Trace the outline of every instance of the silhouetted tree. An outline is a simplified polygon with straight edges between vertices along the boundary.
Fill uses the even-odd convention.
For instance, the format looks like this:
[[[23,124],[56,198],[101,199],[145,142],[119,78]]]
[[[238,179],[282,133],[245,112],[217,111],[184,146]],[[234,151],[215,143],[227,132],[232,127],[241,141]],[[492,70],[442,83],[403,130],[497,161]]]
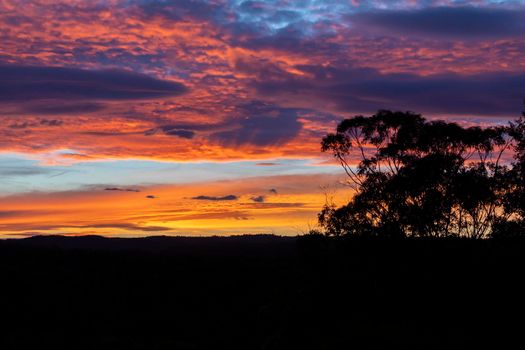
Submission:
[[[328,235],[395,236],[430,236],[434,237],[457,236],[477,238],[490,236],[496,226],[501,227],[513,216],[523,220],[525,212],[514,208],[518,203],[523,209],[523,184],[525,143],[523,119],[508,127],[463,127],[457,124],[443,121],[427,121],[419,114],[382,110],[370,117],[358,116],[344,120],[337,126],[337,132],[323,137],[322,150],[331,153],[340,163],[348,176],[349,184],[355,188],[355,194],[350,202],[340,207],[327,203],[319,215],[319,223]],[[509,167],[502,159],[513,148],[518,154],[514,166]]]
[[[504,174],[504,178],[501,182],[506,188],[502,201],[502,209],[504,214],[502,218],[499,218],[494,226],[492,237],[504,238],[521,237],[525,237],[525,118],[525,112],[523,112],[523,117],[510,124],[507,132],[512,140],[512,146],[514,153],[514,157],[511,168]]]

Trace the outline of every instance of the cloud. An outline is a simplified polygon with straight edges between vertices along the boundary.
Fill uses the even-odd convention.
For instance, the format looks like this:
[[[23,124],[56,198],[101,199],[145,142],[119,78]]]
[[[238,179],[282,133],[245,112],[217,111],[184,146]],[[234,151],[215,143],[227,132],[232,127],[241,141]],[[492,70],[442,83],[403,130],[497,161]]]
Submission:
[[[358,30],[363,29],[387,35],[398,34],[411,36],[428,37],[447,39],[494,39],[521,36],[525,34],[525,10],[521,8],[484,7],[463,6],[465,7],[430,7],[412,10],[373,10],[369,12],[360,13],[350,16],[352,23],[357,26]]]
[[[167,135],[174,136],[176,136],[187,139],[191,139],[195,136],[195,132],[191,130],[180,129],[175,126],[171,126],[167,125],[169,126],[163,126],[159,128]]]
[[[140,190],[136,189],[126,188],[112,187],[108,187],[103,190],[108,191],[114,191],[131,192],[140,192]]]
[[[14,129],[27,129],[25,128],[36,126],[36,124],[34,123],[24,122],[20,122],[22,123],[15,123],[8,125],[9,128]]]
[[[148,195],[145,197],[149,199],[153,199],[158,198],[156,196],[152,195]]]
[[[280,165],[279,163],[269,162],[260,162],[255,164],[257,165],[255,166],[275,166]]]
[[[127,2],[138,4],[138,8],[141,14],[148,17],[160,16],[173,21],[178,21],[187,20],[191,18],[196,19],[210,19],[222,17],[227,9],[221,2],[217,3],[199,0],[177,0],[176,2],[166,1],[137,0]]]
[[[24,111],[41,115],[59,115],[68,114],[66,115],[83,114],[97,112],[105,109],[106,108],[104,104],[91,102],[83,102],[73,103],[65,101],[61,101],[60,104],[57,104],[57,100],[45,100],[41,101],[36,101],[29,104],[25,106]]]
[[[276,189],[273,188],[269,190],[270,193],[277,194],[278,193]]]
[[[38,123],[34,121],[32,121],[16,122],[8,125],[8,128],[15,129],[21,129],[32,128],[40,126],[54,127],[63,125],[63,121],[58,119],[41,119]]]
[[[211,134],[210,138],[218,142],[223,145],[232,147],[241,145],[270,146],[283,144],[295,138],[301,129],[302,124],[298,121],[300,110],[292,108],[285,108],[257,101],[252,102],[239,106],[238,105],[240,118],[232,120],[233,127],[229,130],[221,131]]]
[[[203,130],[207,130],[214,129],[218,126],[216,124],[206,125],[186,123],[179,123],[181,124],[176,124],[162,125],[158,127],[144,131],[144,136],[149,136],[157,134],[159,132],[169,136],[177,136],[181,138],[188,139],[192,139],[196,136],[196,131]]]
[[[193,131],[185,130],[171,130],[165,133],[168,135],[175,136],[176,136],[187,139],[191,139],[193,138],[195,134]]]
[[[249,198],[253,201],[258,203],[262,203],[265,202],[265,196],[261,195],[257,196],[256,196]]]
[[[303,65],[296,67],[302,70],[308,78],[298,78],[289,75],[287,79],[282,77],[278,78],[272,77],[254,82],[254,87],[263,95],[278,98],[299,98],[313,105],[332,103],[341,111],[369,113],[381,109],[393,109],[417,111],[427,113],[468,114],[500,116],[509,116],[516,115],[521,111],[523,97],[525,97],[525,72],[495,72],[464,75],[449,73],[424,76],[410,73],[399,73],[383,74],[372,68]]]
[[[236,200],[239,198],[235,195],[228,195],[220,197],[214,196],[201,195],[199,196],[193,197],[190,199],[199,200],[219,201],[229,201]]]
[[[301,109],[282,107],[277,105],[256,100],[251,101],[233,106],[232,112],[219,122],[202,124],[184,122],[162,125],[145,131],[143,135],[150,136],[160,132],[168,135],[177,136],[186,139],[193,139],[199,132],[206,135],[207,139],[226,147],[233,148],[244,145],[250,145],[262,147],[280,145],[286,143],[296,137],[303,126],[297,119],[307,111]]]
[[[0,103],[37,101],[25,108],[32,112],[42,111],[42,114],[61,114],[82,111],[97,111],[103,107],[93,101],[107,101],[153,99],[177,96],[186,92],[187,88],[181,83],[159,79],[125,70],[87,70],[72,68],[46,66],[0,65]]]
[[[60,126],[64,123],[63,122],[62,120],[54,119],[49,119],[51,120],[45,119],[40,120],[40,122],[41,125],[50,126]]]
[[[520,83],[525,42],[515,18],[524,12],[517,2],[474,1],[361,1],[357,4],[342,0],[296,1],[119,0],[60,5],[36,1],[31,12],[19,6],[0,11],[0,25],[3,29],[0,71],[0,102],[4,125],[1,129],[0,149],[7,152],[50,153],[62,150],[83,154],[91,160],[135,158],[167,161],[253,160],[315,157],[319,151],[318,140],[345,113],[369,113],[381,108],[410,109],[422,113],[515,114],[521,110],[522,93]],[[462,81],[480,78],[481,71],[489,80],[468,85],[461,91]],[[63,121],[63,125],[39,124],[39,116]],[[515,88],[495,78],[516,76]],[[330,120],[319,117],[330,113],[341,114]],[[464,43],[464,38],[485,39]]]

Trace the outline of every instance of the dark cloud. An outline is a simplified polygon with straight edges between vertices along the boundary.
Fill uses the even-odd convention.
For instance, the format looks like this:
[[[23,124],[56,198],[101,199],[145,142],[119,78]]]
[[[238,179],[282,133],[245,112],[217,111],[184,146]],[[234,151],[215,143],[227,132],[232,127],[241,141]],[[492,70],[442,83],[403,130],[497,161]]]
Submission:
[[[161,132],[167,135],[172,135],[188,139],[192,139],[196,134],[196,132],[202,132],[208,134],[210,139],[224,146],[233,147],[244,145],[267,146],[284,144],[297,136],[302,126],[298,119],[301,113],[306,113],[307,111],[301,109],[287,108],[286,108],[256,100],[235,106],[235,110],[230,117],[219,123],[202,124],[182,123],[172,123],[168,125],[162,125],[144,132],[147,137]]]
[[[41,119],[39,123],[35,122],[23,121],[25,122],[19,122],[8,125],[9,128],[14,129],[23,129],[36,127],[41,126],[47,126],[51,127],[60,126],[63,124],[63,120],[53,119]]]
[[[180,125],[178,124],[163,125],[152,129],[146,130],[144,133],[145,136],[149,136],[154,135],[160,132],[166,135],[173,136],[182,137],[180,138],[190,139],[194,138],[196,134],[195,130],[204,130],[215,127],[214,126],[210,126],[195,124],[191,124],[181,123]]]
[[[219,20],[226,15],[227,7],[220,2],[215,3],[213,2],[198,0],[159,1],[155,0],[136,0],[131,2],[137,3],[140,13],[147,17],[155,17],[159,16],[171,20],[177,21],[188,20],[189,18],[210,20],[211,19],[216,19],[218,23]]]
[[[100,103],[85,102],[75,103],[69,103],[65,101],[49,100],[44,100],[25,105],[23,110],[26,112],[38,114],[43,115],[78,114],[82,113],[82,114],[95,112],[103,110],[106,107]]]
[[[195,132],[191,130],[180,129],[175,127],[169,126],[164,126],[159,128],[167,135],[174,136],[176,136],[187,139],[191,139],[195,136]]]
[[[249,198],[253,201],[258,203],[262,203],[265,202],[265,196],[261,195],[257,196],[256,196]]]
[[[239,198],[235,195],[228,195],[220,197],[215,196],[199,195],[201,196],[192,197],[192,199],[196,200],[200,200],[219,201],[229,201],[236,200]]]
[[[144,135],[149,136],[161,133],[188,139],[192,139],[198,134],[225,147],[235,147],[245,145],[249,145],[261,147],[285,144],[296,137],[302,128],[299,118],[313,112],[313,110],[288,108],[256,101],[235,107],[235,110],[222,121],[218,123],[197,124],[183,123],[164,125],[144,131]],[[262,162],[255,165],[264,166],[279,165],[278,163]]]
[[[486,7],[476,7],[466,6],[464,7],[432,7],[415,10],[379,10],[352,15],[350,19],[357,27],[380,32],[384,34],[399,34],[413,36],[437,37],[447,39],[492,39],[525,35],[525,10],[521,9]]]
[[[64,123],[63,122],[62,120],[54,119],[49,120],[48,119],[44,119],[40,120],[40,122],[41,125],[50,126],[60,126]]]
[[[153,199],[158,198],[156,196],[152,195],[148,195],[145,197],[149,199]]]
[[[103,190],[108,191],[115,191],[132,192],[140,192],[140,190],[136,189],[127,188],[113,187],[108,187]]]
[[[258,101],[255,101],[245,105],[239,106],[239,110],[240,118],[231,121],[234,126],[232,129],[218,132],[212,134],[210,138],[224,145],[229,146],[236,146],[248,144],[259,146],[266,146],[283,144],[294,138],[300,132],[302,125],[297,119],[301,110],[290,108],[284,108],[263,103]]]
[[[195,136],[195,132],[187,130],[171,130],[165,133],[168,135],[176,136],[187,139],[191,139]]]
[[[300,123],[296,119],[295,115],[282,115],[279,117],[257,116],[248,116],[239,122],[239,127],[233,130],[219,132],[212,135],[212,139],[218,140],[222,144],[232,146],[249,144],[259,146],[267,146],[283,144],[292,139],[296,136],[301,127]]]
[[[269,190],[270,193],[277,194],[278,193],[276,189],[273,188]]]
[[[299,97],[304,101],[317,105],[329,102],[336,105],[342,111],[370,113],[380,108],[418,111],[422,112],[510,116],[515,115],[521,110],[523,97],[525,97],[525,72],[517,73],[496,72],[467,75],[447,74],[424,76],[413,74],[383,74],[371,68],[298,66],[312,78],[279,77],[281,78],[270,77],[266,80],[259,80],[253,83],[259,93],[276,97],[289,96]]]
[[[138,2],[135,13],[138,17],[143,18],[159,17],[173,22],[192,20],[206,21],[213,24],[218,33],[216,35],[233,46],[237,46],[258,49],[262,47],[270,47],[293,51],[301,51],[310,50],[309,46],[313,44],[318,50],[320,46],[325,48],[329,45],[334,45],[326,40],[308,40],[314,38],[324,39],[332,33],[334,27],[338,25],[342,13],[346,13],[349,9],[342,9],[341,4],[332,7],[322,4],[323,10],[313,9],[309,1],[284,2],[280,1],[222,1],[214,2],[199,0],[160,1],[147,1],[135,0],[130,3]]]
[[[25,128],[36,126],[36,124],[35,123],[25,122],[21,122],[19,123],[15,123],[8,125],[9,128],[14,129],[27,129]]]
[[[125,100],[159,98],[180,95],[186,91],[185,86],[180,83],[153,78],[148,76],[127,71],[117,70],[85,70],[73,68],[10,65],[0,65],[0,102],[24,102],[37,100],[68,101],[103,100]],[[49,104],[43,108],[45,113],[51,113],[55,110],[65,112],[69,109],[75,111],[82,106],[67,103],[65,107],[59,104]],[[91,103],[87,108],[93,110],[99,107]]]

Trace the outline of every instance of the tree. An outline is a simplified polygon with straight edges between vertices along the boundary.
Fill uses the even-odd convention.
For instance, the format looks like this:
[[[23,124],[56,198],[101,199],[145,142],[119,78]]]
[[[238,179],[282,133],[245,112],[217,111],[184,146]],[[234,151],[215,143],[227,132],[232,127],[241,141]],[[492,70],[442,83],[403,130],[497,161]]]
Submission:
[[[349,184],[355,189],[355,194],[350,202],[338,208],[327,203],[319,215],[319,223],[328,235],[393,236],[430,236],[434,237],[457,236],[477,238],[490,236],[496,224],[508,221],[509,211],[504,208],[512,206],[515,200],[509,194],[513,188],[509,184],[508,178],[523,176],[523,170],[520,174],[512,173],[502,159],[510,149],[525,149],[517,143],[518,135],[523,135],[523,123],[515,125],[514,137],[507,127],[463,127],[457,124],[443,121],[427,121],[421,115],[409,112],[396,112],[381,110],[371,117],[357,116],[342,121],[338,126],[336,132],[325,136],[322,141],[322,151],[331,153],[339,161],[347,175]]]
[[[502,238],[525,237],[525,118],[525,112],[523,112],[523,117],[510,124],[508,131],[509,136],[512,140],[512,146],[514,153],[514,157],[511,169],[507,171],[503,180],[501,183],[505,185],[504,195],[502,197],[502,210],[505,216],[497,221],[491,236],[495,238]]]

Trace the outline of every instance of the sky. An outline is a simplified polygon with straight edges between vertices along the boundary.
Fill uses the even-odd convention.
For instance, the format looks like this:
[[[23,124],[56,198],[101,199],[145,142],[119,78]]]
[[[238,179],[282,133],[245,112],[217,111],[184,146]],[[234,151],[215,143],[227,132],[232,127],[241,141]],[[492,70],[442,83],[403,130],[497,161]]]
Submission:
[[[326,200],[342,203],[351,199],[352,189],[345,185],[345,174],[329,155],[320,153],[320,139],[343,119],[358,114],[369,115],[380,109],[411,110],[431,119],[451,120],[466,124],[485,125],[505,123],[520,116],[525,95],[525,1],[439,0],[371,1],[349,0],[278,0],[256,1],[230,0],[114,0],[96,1],[0,0],[0,237],[21,237],[42,234],[96,234],[109,236],[271,234],[288,235],[303,234],[316,225],[316,216]]]

